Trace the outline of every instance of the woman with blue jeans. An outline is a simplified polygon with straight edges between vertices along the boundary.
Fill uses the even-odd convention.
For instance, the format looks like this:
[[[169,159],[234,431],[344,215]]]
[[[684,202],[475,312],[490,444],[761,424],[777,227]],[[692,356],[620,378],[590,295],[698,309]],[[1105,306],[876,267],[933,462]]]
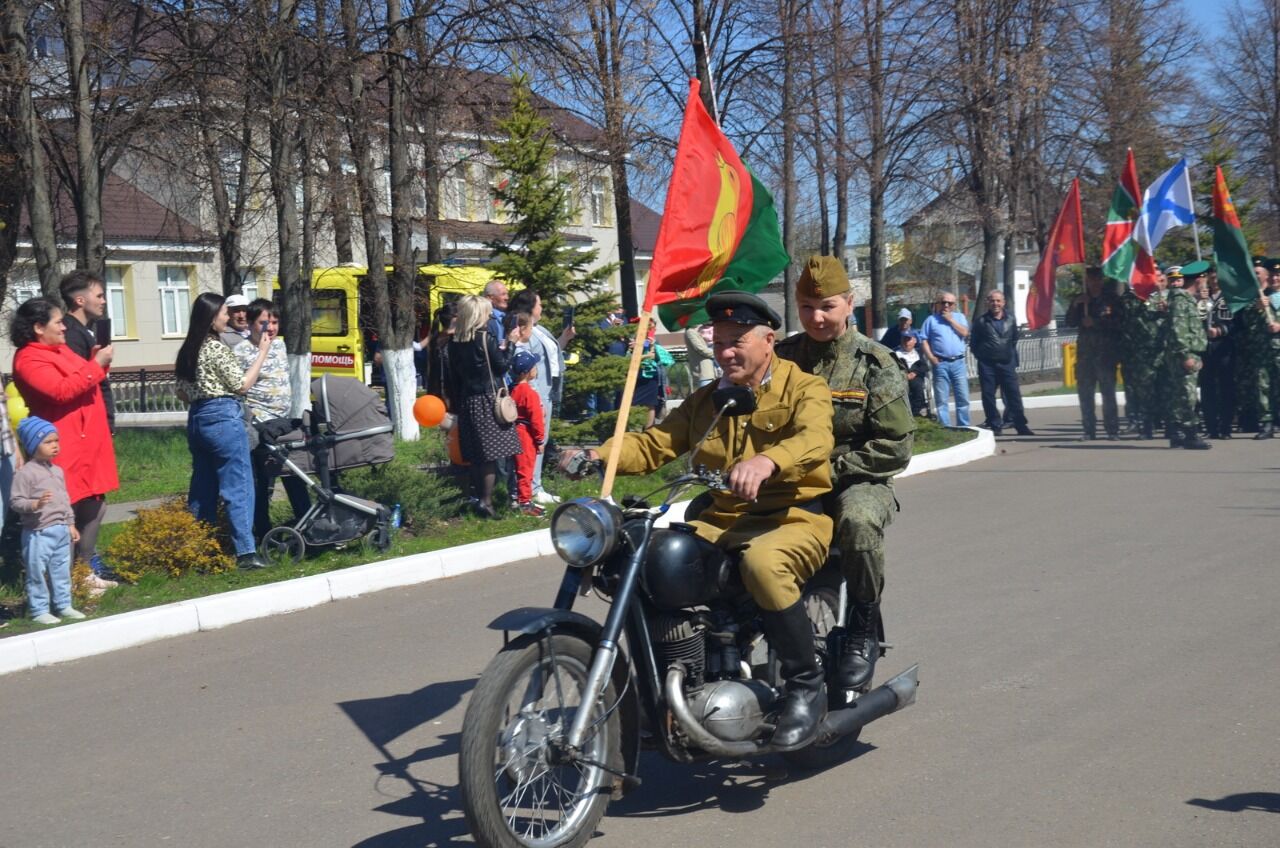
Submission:
[[[180,389],[190,403],[187,427],[188,446],[192,456],[192,474],[188,497],[188,507],[199,520],[216,526],[219,496],[225,502],[238,569],[263,568],[267,563],[257,555],[253,536],[254,490],[247,431],[241,398],[256,382],[270,349],[271,337],[263,334],[256,357],[246,370],[219,337],[227,329],[228,313],[223,295],[203,293],[193,303],[188,332],[175,363]]]

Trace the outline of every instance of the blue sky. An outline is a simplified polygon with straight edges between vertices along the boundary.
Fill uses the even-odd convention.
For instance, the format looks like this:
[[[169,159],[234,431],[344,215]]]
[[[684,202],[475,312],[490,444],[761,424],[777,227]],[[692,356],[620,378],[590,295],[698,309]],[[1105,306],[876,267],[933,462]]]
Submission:
[[[1231,0],[1182,0],[1182,4],[1201,26],[1205,28],[1204,32],[1212,32],[1212,28],[1216,23],[1216,18],[1230,6]]]

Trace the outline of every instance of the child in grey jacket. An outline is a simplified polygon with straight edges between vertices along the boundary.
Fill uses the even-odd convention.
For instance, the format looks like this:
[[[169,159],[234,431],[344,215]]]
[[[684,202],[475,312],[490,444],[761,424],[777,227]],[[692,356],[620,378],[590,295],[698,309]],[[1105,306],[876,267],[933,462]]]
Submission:
[[[50,610],[50,588],[52,592],[52,607],[63,618],[75,620],[86,617],[72,606],[71,587],[71,563],[73,546],[79,539],[62,469],[51,462],[60,452],[59,436],[51,422],[30,415],[19,424],[17,436],[28,459],[15,474],[9,505],[22,519],[22,543],[29,611],[33,621],[42,624],[58,624],[61,620]]]

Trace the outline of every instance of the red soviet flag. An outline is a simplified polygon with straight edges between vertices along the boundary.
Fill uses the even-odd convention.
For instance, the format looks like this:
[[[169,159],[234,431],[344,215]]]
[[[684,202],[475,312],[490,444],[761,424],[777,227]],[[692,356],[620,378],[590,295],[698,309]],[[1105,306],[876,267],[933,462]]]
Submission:
[[[1027,323],[1031,329],[1038,329],[1047,325],[1052,318],[1055,293],[1055,277],[1058,266],[1084,262],[1083,224],[1078,179],[1073,179],[1062,208],[1050,232],[1047,247],[1034,273],[1033,282],[1027,301]]]

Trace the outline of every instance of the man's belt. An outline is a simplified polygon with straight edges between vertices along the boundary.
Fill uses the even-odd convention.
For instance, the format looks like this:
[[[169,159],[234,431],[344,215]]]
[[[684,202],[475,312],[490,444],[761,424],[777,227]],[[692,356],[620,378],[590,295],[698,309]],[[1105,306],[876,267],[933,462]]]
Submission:
[[[947,357],[948,356],[938,356],[937,358],[940,362],[944,362],[948,363],[953,362],[960,360],[964,358],[963,354],[960,355]]]

